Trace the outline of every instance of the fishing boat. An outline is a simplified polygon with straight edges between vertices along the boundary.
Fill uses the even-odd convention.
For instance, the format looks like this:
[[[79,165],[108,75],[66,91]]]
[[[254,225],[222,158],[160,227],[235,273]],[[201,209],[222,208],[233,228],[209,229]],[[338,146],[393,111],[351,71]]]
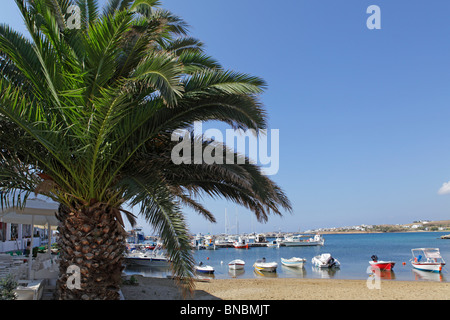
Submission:
[[[206,236],[203,241],[203,245],[205,249],[210,250],[214,250],[216,249],[215,242],[213,240],[212,236]]]
[[[266,243],[266,246],[270,248],[275,248],[275,247],[279,248],[280,247],[280,243],[278,239],[277,240],[273,240]]]
[[[245,238],[241,237],[239,237],[238,240],[233,243],[234,248],[239,249],[247,249],[249,248],[248,243]]]
[[[332,257],[330,253],[323,253],[323,254],[313,257],[311,263],[315,266],[319,268],[339,268],[340,266],[340,262],[336,259]]]
[[[303,258],[293,257],[289,259],[287,259],[281,258],[281,261],[282,265],[286,266],[291,267],[303,268],[305,263],[306,263],[306,259]]]
[[[215,242],[215,246],[219,247],[232,247],[234,242],[234,238],[233,240],[231,236],[224,236],[216,238]]]
[[[278,265],[276,262],[267,262],[265,258],[263,258],[256,261],[253,266],[255,270],[259,271],[268,272],[276,272]]]
[[[381,270],[386,270],[388,271],[393,269],[395,265],[395,262],[393,261],[382,261],[377,259],[379,258],[375,255],[372,255],[371,259],[373,260],[368,262],[370,263],[370,264],[373,268],[377,268]]]
[[[244,261],[240,259],[237,259],[232,261],[228,263],[229,269],[235,270],[239,270],[244,269],[245,263]]]
[[[198,233],[191,241],[191,245],[193,249],[195,249],[200,250],[205,249],[203,245],[204,238],[202,234]]]
[[[439,273],[442,271],[442,267],[446,264],[442,257],[438,248],[417,248],[412,250],[412,256],[411,263],[414,268],[419,270]]]
[[[199,265],[194,266],[195,271],[199,273],[208,274],[213,274],[215,270],[214,269],[212,266],[207,265],[203,265],[202,261],[201,263],[200,261]]]
[[[323,246],[325,241],[323,237],[319,234],[317,234],[313,237],[308,236],[310,235],[297,235],[286,237],[279,243],[283,246],[317,246],[315,245]]]

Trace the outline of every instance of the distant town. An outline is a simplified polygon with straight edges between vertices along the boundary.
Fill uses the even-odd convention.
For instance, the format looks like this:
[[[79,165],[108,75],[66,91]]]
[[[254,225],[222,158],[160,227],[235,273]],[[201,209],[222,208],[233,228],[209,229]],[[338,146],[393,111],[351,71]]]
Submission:
[[[411,223],[405,224],[398,224],[392,225],[388,224],[378,225],[366,225],[364,224],[352,226],[337,227],[323,228],[314,229],[305,231],[305,233],[321,233],[325,234],[334,233],[371,233],[394,232],[422,231],[450,231],[450,220],[431,221],[429,220],[418,220]]]
[[[450,220],[430,221],[432,220],[419,220],[404,224],[397,224],[393,225],[389,224],[377,225],[369,225],[363,224],[359,225],[338,227],[320,228],[301,231],[284,231],[260,232],[259,235],[263,235],[265,237],[272,237],[276,238],[288,235],[301,234],[329,234],[352,233],[377,233],[400,232],[417,232],[450,231]],[[223,236],[229,233],[223,233],[216,236]],[[257,232],[253,232],[249,234],[257,235]],[[444,238],[450,238],[450,233],[449,235]],[[196,234],[192,234],[193,238]],[[246,232],[244,235],[248,235]]]

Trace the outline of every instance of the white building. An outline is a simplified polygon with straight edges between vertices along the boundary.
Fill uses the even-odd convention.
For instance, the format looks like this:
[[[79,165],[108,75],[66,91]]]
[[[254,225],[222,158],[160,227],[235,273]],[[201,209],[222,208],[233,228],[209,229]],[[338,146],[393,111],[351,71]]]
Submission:
[[[49,229],[55,230],[58,223],[55,214],[58,209],[58,204],[46,197],[38,196],[28,199],[24,208],[12,207],[0,207],[0,252],[20,251],[27,248],[28,243],[33,240],[32,247],[40,246],[48,244],[48,235],[53,233]],[[54,242],[54,237],[50,237],[50,241]]]
[[[28,245],[31,240],[31,225],[16,224],[10,223],[4,223],[0,222],[0,253],[15,251],[22,251],[27,248]],[[34,228],[33,247],[48,245],[48,228],[43,229],[36,227]],[[52,242],[55,242],[55,238],[52,233]]]

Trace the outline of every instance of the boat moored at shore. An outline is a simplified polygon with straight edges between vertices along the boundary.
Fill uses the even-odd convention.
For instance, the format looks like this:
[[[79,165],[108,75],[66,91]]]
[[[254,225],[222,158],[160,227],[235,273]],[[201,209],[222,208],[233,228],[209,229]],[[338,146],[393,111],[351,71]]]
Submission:
[[[228,263],[229,269],[236,270],[240,270],[244,269],[245,265],[245,261],[244,261],[240,259],[237,259],[232,261]]]
[[[312,264],[317,267],[320,268],[340,268],[340,262],[336,259],[332,257],[330,253],[323,253],[312,258]]]
[[[256,261],[253,266],[255,270],[265,272],[276,272],[278,265],[276,262],[267,262],[265,258],[263,258]]]
[[[281,258],[281,261],[282,265],[289,267],[302,268],[303,268],[305,263],[306,263],[306,259],[305,258],[291,257],[293,258],[287,259]]]
[[[378,258],[376,255],[372,255],[371,259],[373,260],[369,262],[371,266],[371,267],[381,269],[379,270],[384,270],[388,271],[393,269],[395,265],[395,262],[393,261],[386,261],[378,260]]]
[[[161,251],[157,249],[151,250],[141,250],[137,249],[125,254],[125,263],[131,265],[144,266],[153,267],[151,266],[159,267],[163,266],[164,267],[169,266],[170,262],[169,258]]]
[[[199,273],[208,274],[212,274],[216,271],[215,270],[212,266],[207,265],[203,265],[203,264],[201,261],[198,265],[194,266],[195,271]]]
[[[411,263],[414,268],[419,270],[424,271],[439,273],[441,272],[445,262],[440,253],[440,250],[437,248],[417,248],[412,250],[412,256]]]

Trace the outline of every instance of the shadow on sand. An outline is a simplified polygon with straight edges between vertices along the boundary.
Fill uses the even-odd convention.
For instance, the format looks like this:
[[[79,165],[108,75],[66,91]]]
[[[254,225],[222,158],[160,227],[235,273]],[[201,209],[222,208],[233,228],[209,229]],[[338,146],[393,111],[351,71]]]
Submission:
[[[180,289],[175,280],[167,278],[155,278],[145,277],[141,275],[134,275],[134,277],[137,281],[137,285],[122,285],[121,290],[125,300],[221,300],[221,299],[202,290],[195,290],[193,295],[184,297]]]

